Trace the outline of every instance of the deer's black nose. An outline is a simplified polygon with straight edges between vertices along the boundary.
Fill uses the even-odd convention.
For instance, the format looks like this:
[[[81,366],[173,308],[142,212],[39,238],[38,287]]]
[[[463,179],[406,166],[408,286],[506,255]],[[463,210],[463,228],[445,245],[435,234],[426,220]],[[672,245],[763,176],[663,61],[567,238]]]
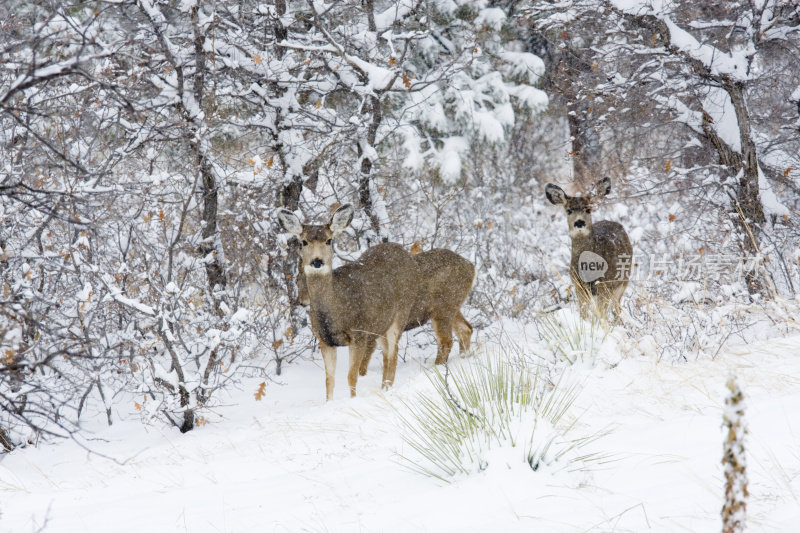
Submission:
[[[585,227],[586,224],[585,221],[581,220],[577,220],[576,222],[575,220],[574,226],[577,228],[581,228]]]
[[[311,264],[314,268],[320,268],[323,266],[323,262],[321,259],[317,258],[312,261]]]

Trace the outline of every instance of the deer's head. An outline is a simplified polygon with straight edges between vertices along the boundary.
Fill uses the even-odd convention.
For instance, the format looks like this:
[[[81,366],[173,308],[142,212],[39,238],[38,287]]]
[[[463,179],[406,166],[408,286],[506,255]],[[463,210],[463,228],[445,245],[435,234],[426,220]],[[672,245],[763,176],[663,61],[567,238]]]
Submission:
[[[553,204],[563,206],[566,212],[569,228],[570,238],[592,235],[592,224],[591,211],[596,200],[604,197],[611,191],[611,181],[609,177],[605,177],[596,183],[593,191],[585,196],[569,196],[559,186],[552,184],[547,184],[545,190],[547,199]]]
[[[332,215],[328,223],[323,225],[307,224],[302,224],[295,214],[286,209],[282,208],[277,211],[276,215],[280,224],[284,230],[297,236],[302,246],[301,255],[303,270],[306,276],[323,275],[332,273],[333,252],[332,239],[336,233],[345,229],[352,221],[354,210],[351,205],[347,204],[338,208]]]

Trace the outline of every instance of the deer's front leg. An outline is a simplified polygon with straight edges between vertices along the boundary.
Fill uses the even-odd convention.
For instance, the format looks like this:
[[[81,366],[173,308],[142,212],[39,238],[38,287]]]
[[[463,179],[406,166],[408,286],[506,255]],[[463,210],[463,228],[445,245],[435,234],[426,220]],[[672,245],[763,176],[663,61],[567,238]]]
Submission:
[[[385,390],[392,386],[395,378],[397,363],[398,346],[400,335],[402,334],[405,321],[396,318],[388,330],[385,335],[385,343],[383,377],[382,388]]]
[[[326,388],[326,401],[330,401],[333,397],[334,384],[335,380],[336,356],[336,348],[328,345],[321,341],[320,342],[320,348],[322,353],[326,376],[325,380]]]

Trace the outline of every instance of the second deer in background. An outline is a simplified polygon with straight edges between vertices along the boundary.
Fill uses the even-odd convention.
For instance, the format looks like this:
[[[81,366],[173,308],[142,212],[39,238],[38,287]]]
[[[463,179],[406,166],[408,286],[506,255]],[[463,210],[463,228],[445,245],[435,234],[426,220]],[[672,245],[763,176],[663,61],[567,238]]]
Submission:
[[[405,329],[407,331],[420,327],[430,321],[437,341],[437,355],[434,364],[446,364],[452,349],[454,332],[459,344],[459,352],[464,355],[470,348],[473,327],[465,318],[460,310],[473,286],[475,275],[475,267],[471,262],[456,253],[446,249],[436,248],[413,255],[418,267],[416,285],[410,288],[416,295]],[[365,375],[369,362],[368,356],[363,362],[361,368],[361,376]]]
[[[557,185],[547,184],[545,190],[547,199],[553,204],[563,206],[566,211],[571,245],[570,275],[577,294],[581,316],[585,319],[590,311],[605,319],[609,306],[615,315],[619,315],[621,298],[628,284],[633,250],[628,236],[622,225],[616,222],[603,220],[593,224],[591,214],[592,208],[597,200],[606,196],[611,191],[611,179],[606,177],[597,182],[592,193],[585,196],[569,196]]]

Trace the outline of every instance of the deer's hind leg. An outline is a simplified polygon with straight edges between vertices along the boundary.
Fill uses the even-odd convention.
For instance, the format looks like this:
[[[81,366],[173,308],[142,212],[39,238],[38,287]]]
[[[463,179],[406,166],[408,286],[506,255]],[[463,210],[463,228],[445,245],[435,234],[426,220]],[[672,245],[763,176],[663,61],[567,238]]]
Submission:
[[[365,376],[367,372],[369,363],[370,363],[374,350],[374,349],[367,354],[366,353],[362,359],[359,370],[359,376]]]
[[[616,319],[619,319],[621,312],[621,299],[628,285],[627,281],[623,282],[613,288],[610,300],[610,304],[614,315]]]
[[[431,319],[435,335],[437,339],[437,355],[435,361],[437,365],[446,363],[453,345],[453,317],[436,317]]]
[[[471,336],[473,332],[473,327],[464,317],[460,311],[458,311],[453,321],[453,328],[459,343],[459,351],[462,355],[470,349],[471,341]]]

